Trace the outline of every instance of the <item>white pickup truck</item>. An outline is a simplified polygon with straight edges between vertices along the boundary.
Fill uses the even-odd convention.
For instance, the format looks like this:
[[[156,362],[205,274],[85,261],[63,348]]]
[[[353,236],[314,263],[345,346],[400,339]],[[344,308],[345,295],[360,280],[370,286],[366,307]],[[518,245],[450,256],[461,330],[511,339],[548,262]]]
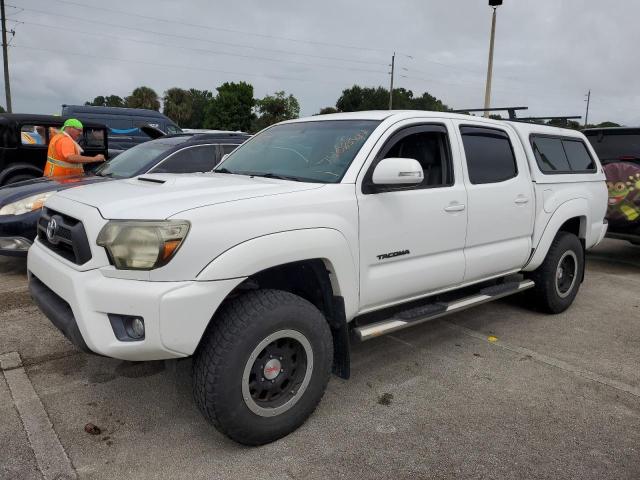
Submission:
[[[227,157],[213,173],[185,175],[155,174],[61,191],[48,200],[39,223],[38,237],[28,254],[30,290],[39,307],[74,344],[85,350],[120,359],[139,361],[193,356],[193,392],[201,412],[221,431],[238,442],[255,445],[276,440],[300,426],[319,404],[331,372],[348,379],[350,341],[362,341],[527,289],[535,307],[555,314],[571,306],[584,276],[584,251],[599,243],[606,233],[607,188],[602,168],[590,144],[579,132],[526,123],[509,122],[438,112],[380,111],[326,115],[280,123],[261,132]]]

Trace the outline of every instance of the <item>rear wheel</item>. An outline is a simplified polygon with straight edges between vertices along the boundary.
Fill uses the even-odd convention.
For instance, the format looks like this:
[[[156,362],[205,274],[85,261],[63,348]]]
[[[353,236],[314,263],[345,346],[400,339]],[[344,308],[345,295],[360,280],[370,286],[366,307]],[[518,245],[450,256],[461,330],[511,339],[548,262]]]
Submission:
[[[290,433],[300,426],[316,408],[324,393],[330,374],[333,355],[332,335],[325,318],[317,308],[305,300],[288,292],[273,290],[258,290],[247,294],[226,305],[209,328],[194,358],[193,388],[195,400],[202,413],[220,431],[239,443],[254,445],[269,443]]]
[[[583,274],[584,266],[584,254],[581,242],[575,235],[567,232],[559,232],[553,242],[542,265],[531,274],[531,278],[535,281],[535,286],[532,292],[535,307],[550,313],[560,313],[566,310],[573,302],[578,292]]]

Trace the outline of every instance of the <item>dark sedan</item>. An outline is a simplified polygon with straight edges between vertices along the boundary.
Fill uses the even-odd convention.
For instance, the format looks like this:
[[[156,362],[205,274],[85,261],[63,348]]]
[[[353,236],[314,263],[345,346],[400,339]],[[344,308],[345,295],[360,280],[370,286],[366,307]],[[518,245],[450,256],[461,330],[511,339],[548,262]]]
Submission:
[[[239,133],[207,133],[170,135],[135,146],[102,165],[93,173],[80,176],[57,178],[40,178],[17,183],[0,188],[0,255],[25,256],[36,235],[36,227],[42,206],[48,197],[58,191],[77,186],[117,179],[128,178],[147,173],[190,173],[211,171],[223,157],[247,139],[250,135]]]

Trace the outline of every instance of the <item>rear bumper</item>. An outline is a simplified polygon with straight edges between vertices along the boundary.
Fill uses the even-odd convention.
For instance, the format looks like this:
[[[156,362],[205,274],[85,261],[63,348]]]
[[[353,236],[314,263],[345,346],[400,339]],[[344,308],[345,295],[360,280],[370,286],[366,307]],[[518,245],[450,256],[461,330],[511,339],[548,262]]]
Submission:
[[[170,282],[156,282],[106,277],[99,268],[81,272],[62,262],[56,254],[48,250],[36,241],[29,251],[27,265],[30,283],[30,290],[38,306],[51,321],[75,346],[101,355],[131,361],[170,359],[188,356],[194,352],[211,318],[225,298],[244,279],[202,282],[192,281]],[[109,314],[136,316],[144,318],[145,330],[144,339],[137,341],[122,341],[117,338],[109,318]]]
[[[591,248],[601,243],[607,233],[609,225],[608,226],[608,222],[605,218],[605,220],[603,220],[602,224],[598,224],[597,227],[593,227],[596,232],[597,232],[596,241],[590,248]]]
[[[631,243],[640,245],[640,229],[635,232],[625,232],[607,231],[606,237],[614,239],[630,241]]]

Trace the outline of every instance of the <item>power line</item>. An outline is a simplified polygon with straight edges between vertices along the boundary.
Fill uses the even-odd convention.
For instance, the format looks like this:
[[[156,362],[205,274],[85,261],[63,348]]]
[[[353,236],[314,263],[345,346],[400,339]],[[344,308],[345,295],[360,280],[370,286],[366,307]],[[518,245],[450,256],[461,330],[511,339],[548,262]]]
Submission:
[[[139,14],[93,5],[87,5],[83,3],[66,0],[53,0],[60,3],[103,11],[124,15],[128,17],[134,17],[163,22],[175,25],[176,24],[216,31],[223,31],[229,33],[237,33],[265,38],[289,41],[299,43],[351,49],[355,50],[379,52],[387,54],[388,50],[377,49],[366,47],[334,43],[297,39],[293,38],[232,29],[223,27],[214,27],[210,25],[206,25],[180,21],[173,19],[169,19],[147,15]],[[25,7],[26,10],[34,10]]]
[[[93,36],[113,38],[130,42],[140,43],[184,50],[189,50],[205,54],[212,54],[240,58],[256,59],[278,63],[289,63],[314,67],[356,71],[360,72],[382,74],[386,73],[381,71],[342,66],[338,66],[281,59],[236,53],[232,53],[220,51],[162,43],[145,40],[123,37],[119,35],[97,32],[91,32],[65,27],[60,27],[28,21],[23,21],[24,24],[65,31],[78,33]]]
[[[119,24],[98,21],[81,17],[59,14],[31,8],[25,7],[21,9],[47,15],[93,23],[137,32],[203,42],[234,47],[253,49],[298,56],[346,62],[380,66],[388,66],[384,63],[312,54],[260,47],[249,45],[218,41],[197,37],[188,36],[124,26]],[[253,33],[219,27],[213,27],[138,14],[134,14],[104,7],[92,7],[69,0],[53,0],[60,3],[91,8],[110,12],[170,23],[213,30],[220,30],[253,35]],[[415,59],[447,68],[477,74],[484,74],[479,71],[457,65],[453,65],[412,55],[405,52],[401,54],[410,59]],[[288,40],[297,42],[349,48],[355,48],[379,52],[387,52],[384,50],[336,44],[332,44],[295,39],[270,35],[265,35],[270,38]],[[521,82],[518,78],[501,76],[500,78]],[[147,41],[129,39],[133,41],[144,43],[152,43]],[[421,70],[410,69],[417,73],[426,74]],[[51,26],[27,22],[36,25],[52,28]],[[309,65],[302,62],[288,61],[292,63],[299,63],[303,65]],[[16,8],[20,8],[13,5],[7,5]],[[83,32],[87,34],[94,34],[87,32]],[[273,61],[272,58],[266,61]],[[261,36],[262,34],[255,34]]]
[[[251,45],[234,43],[208,39],[204,38],[157,31],[125,26],[118,24],[98,21],[81,17],[55,13],[36,9],[26,8],[26,10],[50,16],[80,21],[127,30],[131,30],[136,32],[176,38],[193,41],[197,41],[214,44],[235,47],[266,51],[306,57],[347,62],[381,66],[386,66],[386,63],[374,62],[363,60],[345,58],[297,52],[286,50],[258,47]]]
[[[75,51],[71,52],[62,50],[58,50],[22,45],[12,45],[11,48],[25,49],[35,51],[53,53],[75,57],[79,56],[104,60],[109,60],[118,62],[131,63],[137,65],[145,65],[176,69],[183,69],[205,71],[231,75],[248,76],[263,78],[295,81],[344,85],[344,82],[320,80],[315,78],[311,79],[307,79],[283,76],[259,74],[244,72],[239,72],[199,67],[195,67],[186,65],[170,64],[151,62],[140,60],[132,60],[113,57],[109,57],[102,55],[96,55],[80,53]]]

